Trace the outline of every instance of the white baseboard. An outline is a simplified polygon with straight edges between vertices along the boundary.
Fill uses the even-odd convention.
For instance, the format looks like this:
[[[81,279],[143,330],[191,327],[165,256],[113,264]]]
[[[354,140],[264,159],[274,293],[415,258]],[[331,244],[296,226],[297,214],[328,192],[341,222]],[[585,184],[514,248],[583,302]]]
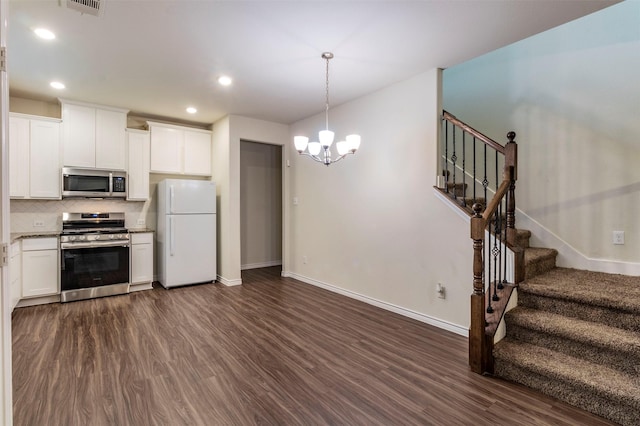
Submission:
[[[34,306],[43,304],[56,303],[60,303],[60,296],[58,293],[57,295],[45,296],[32,298],[22,299],[16,304],[15,308]]]
[[[361,301],[366,303],[416,320],[456,334],[468,337],[468,328],[442,320],[408,309],[345,289],[304,276],[291,272],[286,272],[287,276],[303,282],[312,285]],[[282,276],[286,273],[283,271]]]
[[[281,260],[277,260],[275,261],[271,261],[255,263],[249,264],[241,265],[241,270],[244,270],[261,268],[277,266],[283,265]]]
[[[586,256],[567,242],[519,209],[516,209],[516,228],[530,230],[532,233],[532,239],[539,242],[541,246],[551,248],[558,250],[557,266],[571,268],[593,271],[634,276],[640,276],[640,263],[620,261],[608,259],[590,258]],[[435,196],[441,200],[449,207],[460,217],[470,223],[470,218],[461,209],[454,205],[450,199],[434,188],[433,192]]]
[[[292,277],[292,272],[288,271],[283,271],[285,270],[281,271],[281,277],[286,277],[284,278],[291,277]]]
[[[130,292],[135,292],[145,290],[149,290],[153,289],[152,283],[148,281],[148,283],[135,284],[131,284],[130,287]]]
[[[235,279],[231,280],[226,278],[219,275],[217,275],[217,281],[221,283],[226,286],[234,286],[241,285],[242,283],[242,279]]]
[[[557,266],[562,267],[579,269],[591,271],[634,276],[640,276],[640,263],[619,261],[607,259],[589,258],[541,224],[520,210],[517,210],[516,217],[516,227],[520,229],[526,229],[531,231],[534,243],[539,242],[544,247],[553,248],[558,251]]]

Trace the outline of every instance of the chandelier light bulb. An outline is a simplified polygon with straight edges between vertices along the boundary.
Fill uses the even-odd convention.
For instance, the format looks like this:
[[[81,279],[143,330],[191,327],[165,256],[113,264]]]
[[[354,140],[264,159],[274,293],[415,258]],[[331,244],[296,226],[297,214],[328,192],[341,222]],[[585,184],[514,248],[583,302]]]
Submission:
[[[317,156],[320,153],[321,149],[321,144],[318,142],[310,142],[308,145],[308,149],[309,153],[313,156]]]
[[[342,156],[347,154],[350,150],[349,145],[346,141],[340,141],[336,143],[336,147],[338,154],[338,155]]]
[[[315,161],[323,163],[327,166],[342,159],[349,154],[354,154],[359,148],[361,140],[360,136],[355,134],[349,135],[345,139],[336,143],[336,149],[338,156],[335,160],[332,156],[330,148],[334,141],[334,132],[329,129],[329,122],[328,118],[329,106],[329,61],[335,56],[330,52],[324,52],[321,56],[326,62],[326,81],[325,102],[325,130],[319,131],[319,142],[308,142],[308,138],[304,136],[294,136],[294,145],[299,154],[309,156]],[[322,151],[323,155],[319,156]]]
[[[327,148],[331,146],[333,142],[334,138],[334,132],[333,132],[329,130],[323,130],[319,132],[319,141],[323,148]]]
[[[349,150],[353,153],[359,149],[361,141],[361,139],[360,135],[354,134],[350,135],[349,134],[346,138],[347,145],[349,146]]]
[[[296,150],[300,153],[302,153],[306,149],[308,144],[309,138],[304,136],[295,136],[294,139],[294,143]]]

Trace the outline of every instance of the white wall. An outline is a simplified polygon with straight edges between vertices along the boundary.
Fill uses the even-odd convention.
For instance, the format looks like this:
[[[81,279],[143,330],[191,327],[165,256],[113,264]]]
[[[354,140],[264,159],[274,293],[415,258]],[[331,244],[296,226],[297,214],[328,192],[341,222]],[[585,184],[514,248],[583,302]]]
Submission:
[[[241,141],[240,175],[241,231],[241,269],[249,269],[278,265],[282,264],[282,150],[281,146],[246,141]]]
[[[279,145],[283,145],[289,141],[289,126],[282,124],[231,115],[224,118],[213,124],[213,177],[217,184],[218,192],[218,222],[219,230],[218,257],[219,279],[223,284],[230,285],[241,284],[241,249],[240,226],[240,144],[242,140]],[[287,212],[285,208],[283,224],[285,224],[283,234],[287,233]],[[288,173],[285,169],[284,174],[285,183],[284,196],[286,198],[286,190]]]
[[[290,213],[289,253],[290,261],[286,273],[302,280],[336,290],[464,334],[469,324],[469,297],[472,291],[472,242],[469,236],[469,225],[433,194],[437,166],[437,146],[439,122],[439,70],[431,70],[413,78],[330,110],[329,125],[338,138],[350,133],[359,133],[362,137],[362,146],[356,154],[328,167],[298,155],[290,143],[286,144],[291,162],[289,185],[290,197],[297,197],[300,203],[294,206],[287,202]],[[323,126],[324,116],[320,115],[295,123],[292,127],[291,137],[298,134],[314,137]],[[447,299],[436,298],[436,285],[439,281],[447,288]]]
[[[519,147],[519,180],[516,194],[518,208],[523,212],[517,222],[542,226],[533,236],[533,243],[549,243],[560,250],[560,265],[605,270],[608,264],[613,272],[640,273],[640,223],[637,218],[640,211],[640,146],[638,140],[640,126],[640,2],[627,1],[446,70],[443,77],[443,103],[445,109],[498,141],[504,141],[508,130],[516,130]],[[625,246],[612,245],[613,230],[625,230]]]

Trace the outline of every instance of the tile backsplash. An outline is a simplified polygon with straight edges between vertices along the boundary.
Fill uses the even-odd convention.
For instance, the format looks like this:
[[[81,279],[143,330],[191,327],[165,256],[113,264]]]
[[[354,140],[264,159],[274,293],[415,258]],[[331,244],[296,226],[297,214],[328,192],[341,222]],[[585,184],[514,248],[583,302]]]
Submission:
[[[130,229],[141,228],[156,229],[156,214],[155,203],[151,200],[144,202],[140,202],[116,200],[99,200],[70,198],[61,200],[24,200],[12,199],[10,203],[11,219],[11,232],[58,231],[62,229],[61,217],[63,212],[125,212],[125,226]]]

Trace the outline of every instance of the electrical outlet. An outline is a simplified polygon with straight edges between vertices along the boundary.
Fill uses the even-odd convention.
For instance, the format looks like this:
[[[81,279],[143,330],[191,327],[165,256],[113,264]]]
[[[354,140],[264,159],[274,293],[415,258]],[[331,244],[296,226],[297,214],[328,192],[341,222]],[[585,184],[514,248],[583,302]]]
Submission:
[[[446,295],[445,287],[440,283],[438,283],[436,287],[436,291],[439,299],[445,299]]]
[[[45,225],[44,221],[42,220],[34,220],[33,225],[33,227],[44,227]]]
[[[624,231],[613,231],[613,244],[616,245],[623,245],[625,244],[624,235]]]
[[[137,225],[145,225],[145,219],[138,219],[137,221]]]

